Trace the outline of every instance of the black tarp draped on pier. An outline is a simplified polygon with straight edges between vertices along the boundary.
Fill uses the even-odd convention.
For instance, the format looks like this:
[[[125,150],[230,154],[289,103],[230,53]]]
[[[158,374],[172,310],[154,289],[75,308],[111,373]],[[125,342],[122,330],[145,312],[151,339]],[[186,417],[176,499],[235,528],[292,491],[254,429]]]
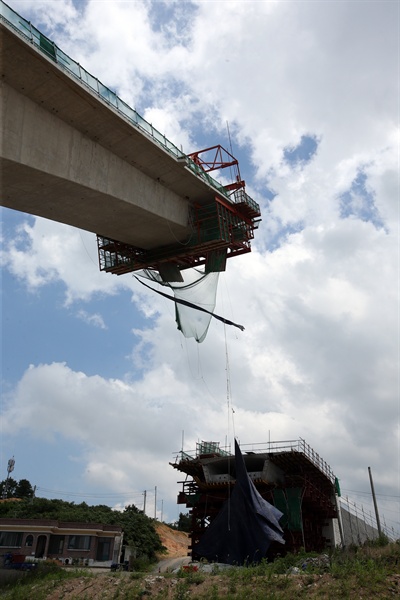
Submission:
[[[194,548],[194,555],[199,558],[203,557],[210,561],[215,561],[235,565],[258,563],[264,558],[269,547],[273,541],[284,544],[283,531],[278,521],[284,514],[262,498],[249,477],[239,446],[235,439],[236,482],[231,496],[225,503],[220,512],[210,525]]]

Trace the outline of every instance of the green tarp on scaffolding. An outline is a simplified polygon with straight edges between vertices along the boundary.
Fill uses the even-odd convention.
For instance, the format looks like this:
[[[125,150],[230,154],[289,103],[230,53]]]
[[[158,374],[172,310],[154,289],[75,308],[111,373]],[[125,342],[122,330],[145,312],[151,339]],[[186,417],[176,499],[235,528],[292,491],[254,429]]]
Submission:
[[[275,489],[273,492],[274,501],[275,505],[284,515],[281,520],[281,524],[283,527],[293,531],[301,531],[302,529],[301,500],[302,502],[302,488],[286,488],[284,489]]]

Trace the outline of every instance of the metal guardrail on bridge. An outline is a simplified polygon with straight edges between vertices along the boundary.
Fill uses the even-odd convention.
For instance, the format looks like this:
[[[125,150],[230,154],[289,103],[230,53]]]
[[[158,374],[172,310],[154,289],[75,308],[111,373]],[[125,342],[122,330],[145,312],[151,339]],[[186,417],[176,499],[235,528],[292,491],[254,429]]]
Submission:
[[[330,466],[312,449],[310,445],[306,443],[304,439],[300,438],[298,440],[278,441],[274,441],[252,444],[241,444],[240,447],[243,454],[249,453],[260,454],[268,454],[288,452],[295,452],[300,453],[309,459],[311,463],[316,466],[334,485],[336,478]],[[199,457],[198,450],[185,451],[181,450],[180,452],[174,453],[175,462],[188,460],[190,461]],[[223,447],[219,447],[214,453],[218,456],[225,456],[232,455],[230,446]]]

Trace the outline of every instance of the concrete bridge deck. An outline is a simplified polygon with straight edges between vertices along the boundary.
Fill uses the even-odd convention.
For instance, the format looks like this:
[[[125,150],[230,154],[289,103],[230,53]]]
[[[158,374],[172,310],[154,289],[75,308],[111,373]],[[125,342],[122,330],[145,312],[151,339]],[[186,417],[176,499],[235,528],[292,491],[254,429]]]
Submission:
[[[31,24],[0,0],[1,104],[2,140],[0,161],[1,175],[1,202],[4,206],[78,227],[98,234],[100,269],[120,274],[148,266],[159,269],[160,264],[170,262],[180,269],[205,263],[208,270],[223,270],[227,257],[250,251],[250,241],[260,218],[260,208],[245,192],[245,183],[241,180],[236,159],[230,155],[227,161],[222,158],[221,147],[217,146],[187,156],[116,95],[60,49]],[[237,169],[235,181],[224,187],[209,175],[209,171],[234,165]],[[210,162],[199,155],[217,148],[215,158]]]
[[[188,166],[188,159],[170,142],[99,82],[57,48],[49,48],[48,40],[1,2],[2,18],[0,23],[1,51],[2,100],[1,202],[4,206],[65,223],[147,249],[184,240],[190,235],[190,208],[194,203],[201,204],[212,202],[217,192],[210,177],[199,177]],[[159,144],[155,136],[163,141]]]

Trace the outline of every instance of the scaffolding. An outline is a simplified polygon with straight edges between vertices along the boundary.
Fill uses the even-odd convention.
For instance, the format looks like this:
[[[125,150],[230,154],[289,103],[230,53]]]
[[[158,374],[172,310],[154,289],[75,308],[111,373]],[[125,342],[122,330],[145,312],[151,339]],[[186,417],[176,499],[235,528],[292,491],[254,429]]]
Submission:
[[[145,269],[152,269],[159,270],[160,265],[171,263],[181,269],[205,265],[206,272],[213,272],[224,271],[226,266],[226,259],[246,253],[251,252],[251,241],[254,237],[254,231],[258,226],[261,213],[259,207],[242,189],[234,197],[238,202],[232,202],[217,196],[214,202],[204,205],[195,205],[192,229],[189,239],[183,242],[146,250],[101,235],[97,235],[97,240],[100,270],[119,275],[129,272]]]
[[[260,206],[245,192],[245,181],[241,179],[238,162],[221,144],[184,156],[187,166],[200,178],[204,180],[217,192],[213,201],[203,204],[197,203],[192,206],[192,229],[188,238],[173,244],[147,250],[112,240],[101,235],[97,237],[100,270],[119,275],[132,271],[144,269],[153,269],[159,271],[169,265],[178,270],[205,265],[205,273],[225,271],[227,258],[250,252],[252,239],[261,219]],[[233,182],[223,186],[210,176],[209,171],[230,168]]]
[[[320,551],[335,544],[334,538],[330,537],[328,523],[338,517],[336,499],[337,479],[329,466],[302,438],[298,440],[271,442],[264,444],[242,445],[241,449],[249,476],[263,498],[278,508],[284,514],[281,523],[285,532],[285,552],[296,552],[302,547],[309,551]],[[236,481],[235,460],[229,448],[221,448],[218,442],[204,442],[198,443],[195,451],[182,451],[175,454],[175,461],[170,463],[175,469],[187,475],[177,499],[178,504],[186,505],[191,515],[191,548],[193,549],[224,504],[230,497]],[[275,549],[282,554],[282,547]]]

